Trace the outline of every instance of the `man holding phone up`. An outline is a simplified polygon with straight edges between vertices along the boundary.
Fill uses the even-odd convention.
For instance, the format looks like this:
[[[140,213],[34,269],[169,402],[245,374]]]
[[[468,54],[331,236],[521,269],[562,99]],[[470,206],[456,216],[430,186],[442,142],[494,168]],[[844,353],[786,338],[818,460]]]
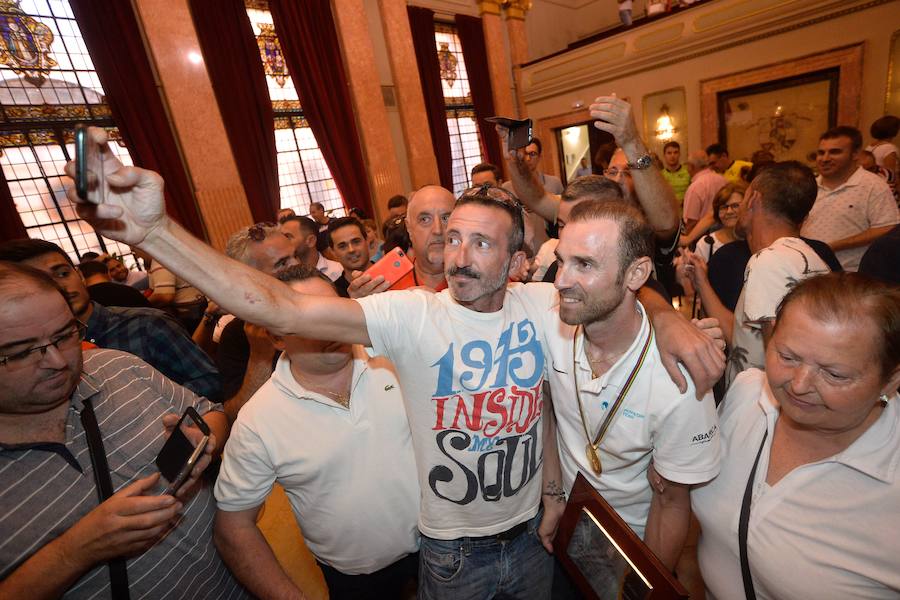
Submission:
[[[104,563],[128,559],[124,584],[132,598],[164,596],[206,598],[241,597],[246,595],[213,549],[211,535],[215,506],[211,492],[198,481],[218,443],[227,437],[227,423],[223,413],[211,411],[212,404],[177,385],[133,355],[111,350],[81,351],[85,326],[75,319],[62,292],[48,275],[32,268],[0,262],[0,496],[3,508],[0,518],[0,598],[127,597],[111,592],[111,572]],[[196,408],[214,433],[188,479],[174,495],[160,495],[167,483],[159,477],[155,461],[167,435],[189,405]],[[112,496],[98,503],[102,476],[95,479],[95,472],[108,473]],[[108,470],[96,465],[100,455],[106,458]]]

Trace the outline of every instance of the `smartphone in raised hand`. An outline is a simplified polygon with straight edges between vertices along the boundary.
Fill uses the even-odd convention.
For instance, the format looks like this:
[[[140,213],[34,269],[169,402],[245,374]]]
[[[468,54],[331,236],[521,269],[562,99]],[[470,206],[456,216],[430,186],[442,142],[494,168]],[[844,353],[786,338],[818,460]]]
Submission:
[[[98,204],[103,202],[104,179],[105,175],[103,171],[103,154],[97,144],[90,141],[88,131],[88,126],[80,124],[75,126],[75,182],[77,195],[81,200]]]
[[[486,121],[500,125],[504,127],[508,130],[507,145],[508,149],[514,150],[526,147],[532,142],[533,136],[533,124],[531,119],[518,120],[504,117],[490,117],[485,119]]]
[[[193,407],[188,407],[162,448],[156,459],[156,464],[162,476],[167,481],[167,488],[161,493],[174,495],[186,480],[203,453],[210,437],[210,429],[206,423]]]

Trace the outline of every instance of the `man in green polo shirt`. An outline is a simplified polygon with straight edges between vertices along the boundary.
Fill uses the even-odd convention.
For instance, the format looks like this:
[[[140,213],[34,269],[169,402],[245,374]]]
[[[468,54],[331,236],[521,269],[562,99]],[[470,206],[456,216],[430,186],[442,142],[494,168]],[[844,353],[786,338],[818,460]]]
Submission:
[[[661,171],[664,178],[673,190],[680,206],[683,204],[684,194],[691,181],[691,176],[685,165],[681,164],[680,159],[680,144],[673,140],[668,142],[664,146],[664,160],[665,168]]]

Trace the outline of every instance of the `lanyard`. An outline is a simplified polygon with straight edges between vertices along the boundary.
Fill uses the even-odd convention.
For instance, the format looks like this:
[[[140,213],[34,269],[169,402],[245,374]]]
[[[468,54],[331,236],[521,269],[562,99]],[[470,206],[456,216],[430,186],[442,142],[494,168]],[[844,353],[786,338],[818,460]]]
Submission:
[[[594,473],[599,477],[602,473],[602,467],[598,451],[600,445],[613,420],[637,376],[646,358],[654,334],[652,324],[648,323],[649,333],[636,363],[626,380],[616,399],[607,414],[596,436],[592,439],[589,432],[583,405],[580,395],[577,377],[577,341],[579,330],[583,331],[583,327],[576,328],[573,341],[573,376],[575,387],[575,392],[585,436],[588,442],[586,446],[586,455]]]
[[[766,430],[762,439],[745,488],[739,520],[739,528],[738,533],[739,541],[740,561],[746,600],[755,600],[756,597],[750,570],[747,543],[748,531],[753,485],[757,470],[760,457],[768,435],[768,430]]]
[[[83,400],[83,408],[80,414],[80,418],[85,434],[93,469],[99,499],[101,503],[107,500],[114,493],[112,485],[110,471],[101,434],[91,400],[90,398]],[[126,560],[122,557],[116,557],[108,561],[111,595],[114,600],[127,600],[129,596],[129,589]]]

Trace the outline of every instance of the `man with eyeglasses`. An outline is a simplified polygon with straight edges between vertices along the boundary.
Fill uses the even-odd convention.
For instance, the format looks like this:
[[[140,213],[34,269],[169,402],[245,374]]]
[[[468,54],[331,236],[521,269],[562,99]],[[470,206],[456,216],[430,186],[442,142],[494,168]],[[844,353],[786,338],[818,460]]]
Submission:
[[[110,155],[103,162],[109,187],[104,204],[83,204],[71,193],[79,212],[104,235],[123,238],[170,264],[174,271],[197,283],[225,308],[278,334],[366,345],[372,355],[385,355],[395,364],[404,395],[422,493],[419,527],[422,534],[420,598],[459,598],[502,596],[517,598],[544,598],[548,596],[553,564],[538,538],[552,533],[539,530],[539,504],[560,511],[559,481],[543,481],[559,471],[546,467],[556,455],[552,419],[545,419],[542,386],[546,361],[541,332],[534,315],[547,310],[557,296],[552,286],[507,284],[509,271],[520,268],[525,257],[520,249],[524,235],[523,213],[515,198],[500,188],[474,188],[461,196],[447,222],[443,261],[449,289],[436,294],[422,289],[388,292],[354,300],[303,295],[215,252],[165,216],[161,180],[155,173],[121,165]],[[91,140],[105,153],[106,132],[90,129]]]
[[[180,325],[172,317],[157,309],[145,308],[106,307],[92,301],[81,275],[74,267],[68,255],[54,243],[38,239],[19,239],[0,243],[0,259],[34,267],[48,274],[63,290],[75,316],[87,326],[86,340],[99,347],[119,350],[133,354],[144,360],[167,377],[197,394],[217,401],[221,401],[219,373],[208,355],[195,344]]]
[[[200,478],[216,447],[223,445],[227,435],[227,420],[210,402],[173,383],[137,357],[114,350],[97,349],[82,353],[81,344],[86,329],[69,308],[68,298],[49,276],[35,268],[0,261],[0,489],[3,495],[3,516],[0,520],[0,598],[109,597],[113,567],[125,570],[124,585],[134,597],[187,596],[202,598],[247,597],[212,547],[212,521],[216,510],[210,490]],[[189,405],[200,412],[214,434],[188,480],[175,495],[161,494],[165,486],[154,462],[167,436]],[[101,451],[107,460],[112,495],[100,503],[95,476]],[[85,431],[95,427],[101,442],[95,446]],[[197,586],[194,576],[203,572],[204,583]]]

